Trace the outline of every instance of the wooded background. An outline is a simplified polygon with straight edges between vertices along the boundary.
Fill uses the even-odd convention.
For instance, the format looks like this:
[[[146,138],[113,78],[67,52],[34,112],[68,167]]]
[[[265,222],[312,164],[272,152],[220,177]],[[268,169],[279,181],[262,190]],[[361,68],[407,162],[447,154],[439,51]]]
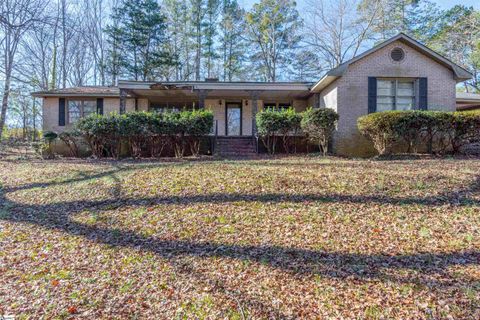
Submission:
[[[406,33],[472,72],[475,78],[463,84],[457,89],[470,92],[480,92],[480,12],[474,8],[458,5],[446,11],[430,0],[307,0],[300,13],[295,2],[290,0],[261,0],[246,10],[234,0],[0,0],[0,93],[2,97],[0,119],[0,132],[4,137],[7,126],[19,128],[24,139],[35,137],[30,133],[41,127],[41,104],[29,96],[32,91],[89,85],[114,85],[118,79],[169,81],[201,80],[214,77],[224,81],[316,81],[327,71],[377,43],[401,32]]]

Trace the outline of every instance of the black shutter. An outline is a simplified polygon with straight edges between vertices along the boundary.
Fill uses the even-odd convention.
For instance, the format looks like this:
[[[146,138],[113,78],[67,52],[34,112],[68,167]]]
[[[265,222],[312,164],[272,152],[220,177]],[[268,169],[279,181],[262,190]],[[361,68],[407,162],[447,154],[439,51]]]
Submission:
[[[59,110],[58,115],[59,113],[59,118],[58,122],[59,126],[65,126],[66,120],[66,109],[65,98],[59,98]]]
[[[427,110],[428,108],[428,83],[427,78],[419,78],[419,97],[418,102],[419,100],[419,106],[418,106],[420,110]]]
[[[102,115],[103,115],[104,112],[103,111],[104,99],[102,98],[97,98],[97,114]]]
[[[377,79],[374,77],[368,77],[368,113],[371,113],[376,112],[377,106]]]

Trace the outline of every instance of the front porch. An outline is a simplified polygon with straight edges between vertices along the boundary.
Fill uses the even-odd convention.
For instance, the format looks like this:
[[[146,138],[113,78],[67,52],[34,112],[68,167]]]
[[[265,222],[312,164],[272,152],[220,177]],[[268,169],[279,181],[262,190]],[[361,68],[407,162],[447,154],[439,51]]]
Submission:
[[[304,110],[315,103],[315,97],[306,90],[308,84],[296,83],[274,83],[270,84],[242,83],[196,82],[172,83],[155,83],[124,81],[119,83],[120,93],[120,112],[139,110],[163,112],[170,111],[178,111],[183,109],[208,108],[214,112],[214,126],[212,134],[216,136],[227,137],[251,137],[255,135],[255,114],[265,108],[285,108],[292,107],[299,112]]]

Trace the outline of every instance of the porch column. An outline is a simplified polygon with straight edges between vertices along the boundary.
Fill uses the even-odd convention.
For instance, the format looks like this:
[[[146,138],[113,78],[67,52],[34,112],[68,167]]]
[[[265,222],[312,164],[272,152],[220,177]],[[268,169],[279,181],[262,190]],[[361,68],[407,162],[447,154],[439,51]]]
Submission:
[[[124,114],[126,111],[126,103],[127,91],[124,89],[120,89],[120,108],[119,110],[120,114]]]
[[[199,109],[201,109],[205,108],[205,98],[207,97],[208,91],[209,90],[202,89],[200,90],[198,90],[199,105]]]
[[[320,100],[320,95],[319,93],[315,93],[314,96],[314,103],[313,108],[319,108],[321,107]]]
[[[257,133],[256,119],[256,115],[258,111],[258,105],[259,91],[251,91],[250,93],[250,97],[252,101],[252,135],[256,135]]]

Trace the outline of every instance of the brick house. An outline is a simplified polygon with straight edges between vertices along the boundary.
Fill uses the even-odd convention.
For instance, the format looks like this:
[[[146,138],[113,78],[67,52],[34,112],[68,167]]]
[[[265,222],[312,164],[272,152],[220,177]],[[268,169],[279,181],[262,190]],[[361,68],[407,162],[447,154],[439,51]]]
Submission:
[[[119,80],[117,86],[107,87],[95,86],[60,89],[32,93],[33,96],[43,98],[44,130],[62,131],[72,126],[76,120],[93,112],[104,114],[115,112],[123,113],[137,110],[154,111],[179,110],[185,108],[208,108],[213,111],[215,120],[214,133],[222,147],[237,146],[244,152],[254,151],[255,131],[254,114],[264,108],[294,108],[300,112],[308,107],[319,108],[331,108],[337,111],[340,118],[333,142],[333,151],[338,155],[359,156],[369,155],[373,150],[371,144],[359,134],[356,124],[358,117],[369,113],[390,110],[401,110],[420,109],[454,111],[456,107],[456,84],[472,78],[469,72],[404,34],[398,35],[357,56],[326,73],[318,82],[278,82],[272,83],[250,82],[220,82],[214,78],[199,82],[144,82]]]

